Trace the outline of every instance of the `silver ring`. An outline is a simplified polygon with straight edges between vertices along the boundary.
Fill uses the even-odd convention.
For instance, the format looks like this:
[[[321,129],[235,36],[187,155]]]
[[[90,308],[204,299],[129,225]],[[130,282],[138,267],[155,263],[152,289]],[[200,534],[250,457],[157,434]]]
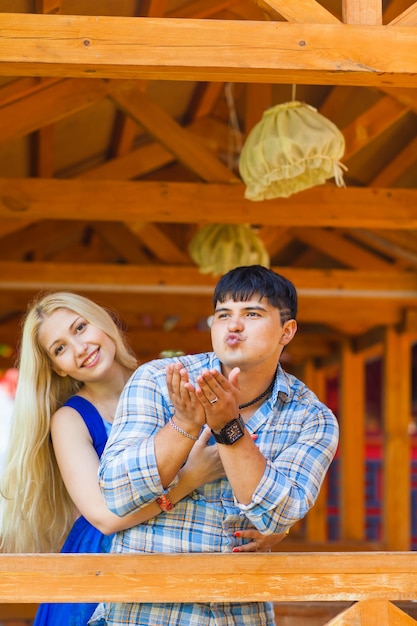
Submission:
[[[210,403],[213,404],[217,402],[218,401],[218,397],[216,397],[212,400],[210,400]]]

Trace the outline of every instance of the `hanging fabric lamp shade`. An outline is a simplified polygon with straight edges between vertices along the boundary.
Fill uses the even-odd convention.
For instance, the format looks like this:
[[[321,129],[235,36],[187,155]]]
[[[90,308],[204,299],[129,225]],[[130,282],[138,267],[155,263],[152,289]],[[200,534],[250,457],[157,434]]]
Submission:
[[[265,111],[261,120],[250,132],[242,149],[239,162],[240,174],[247,187],[245,193],[247,199],[257,201],[279,197],[285,197],[314,186],[324,184],[327,179],[334,177],[338,187],[344,186],[343,171],[347,169],[340,162],[345,150],[345,143],[343,135],[335,125],[312,106],[296,101],[277,105]]]
[[[248,224],[231,225],[217,224],[211,224],[203,227],[198,231],[191,241],[189,247],[190,256],[197,265],[201,273],[206,274],[210,273],[214,275],[223,274],[237,266],[258,264],[269,268],[270,259],[262,241]]]

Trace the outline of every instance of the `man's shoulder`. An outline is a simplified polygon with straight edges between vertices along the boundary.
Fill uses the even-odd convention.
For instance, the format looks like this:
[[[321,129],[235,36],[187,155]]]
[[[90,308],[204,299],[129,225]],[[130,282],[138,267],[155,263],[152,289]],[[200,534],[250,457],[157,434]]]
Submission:
[[[281,389],[285,394],[289,401],[293,400],[314,406],[330,410],[318,397],[314,391],[303,381],[292,374],[281,369],[280,375],[281,377]]]

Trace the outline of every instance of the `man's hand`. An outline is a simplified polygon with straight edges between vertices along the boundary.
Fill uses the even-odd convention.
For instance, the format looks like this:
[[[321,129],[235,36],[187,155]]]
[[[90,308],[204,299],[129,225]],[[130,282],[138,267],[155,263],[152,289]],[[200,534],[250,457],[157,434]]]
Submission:
[[[206,370],[197,378],[198,387],[196,391],[196,395],[202,406],[205,412],[207,424],[215,431],[220,431],[223,426],[230,421],[238,417],[239,413],[239,392],[238,377],[240,372],[240,368],[234,368],[230,373],[228,379],[216,369]]]
[[[198,436],[199,433],[206,420],[205,412],[203,407],[197,398],[195,388],[189,380],[188,373],[181,363],[170,364],[166,368],[166,378],[169,395],[175,409],[175,423],[189,433]]]

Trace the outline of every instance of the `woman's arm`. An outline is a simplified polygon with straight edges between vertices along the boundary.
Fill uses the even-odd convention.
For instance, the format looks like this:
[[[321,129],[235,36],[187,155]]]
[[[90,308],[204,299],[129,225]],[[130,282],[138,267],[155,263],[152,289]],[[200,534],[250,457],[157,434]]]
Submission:
[[[88,429],[77,411],[69,407],[63,407],[54,414],[51,423],[51,434],[57,462],[66,488],[77,509],[92,525],[105,534],[110,534],[144,522],[159,514],[161,510],[156,501],[139,511],[120,517],[109,511],[100,492],[97,475],[98,475],[99,459],[94,449]],[[209,429],[205,429],[193,448],[186,463],[179,473],[179,482],[168,494],[173,505],[201,485],[221,477],[224,473],[217,450],[217,446],[206,446],[211,433]]]

